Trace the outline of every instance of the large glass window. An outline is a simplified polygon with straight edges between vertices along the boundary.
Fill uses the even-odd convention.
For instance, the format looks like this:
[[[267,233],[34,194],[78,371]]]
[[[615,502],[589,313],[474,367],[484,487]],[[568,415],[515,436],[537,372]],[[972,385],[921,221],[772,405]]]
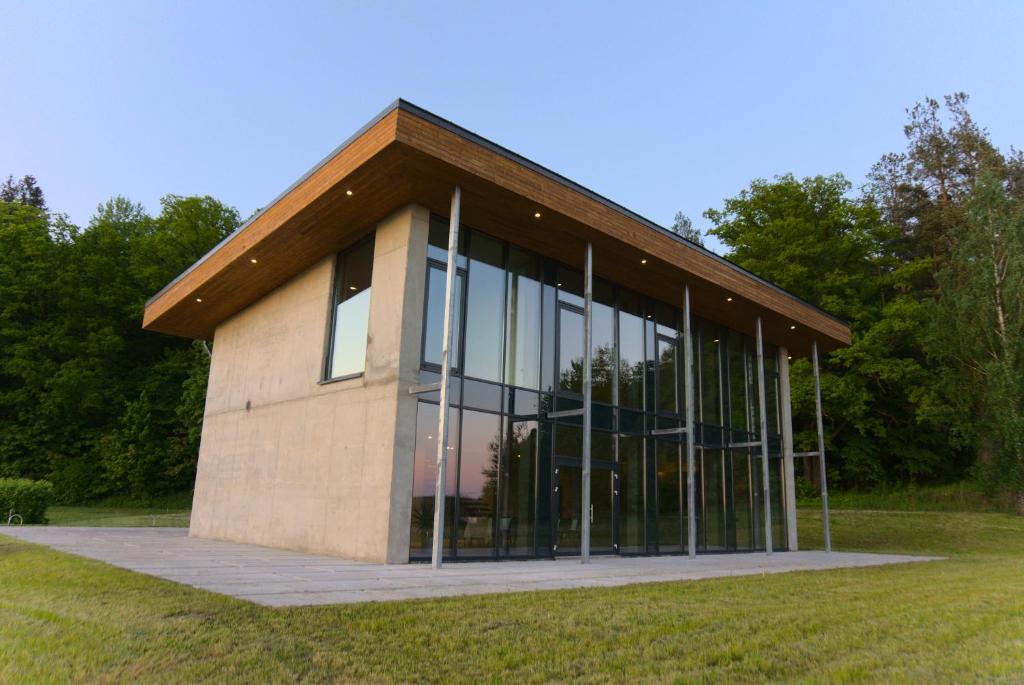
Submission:
[[[621,436],[618,443],[619,455],[619,550],[624,553],[641,553],[645,551],[644,521],[645,515],[644,480],[643,438],[639,436]]]
[[[538,388],[540,369],[541,317],[541,285],[537,257],[531,253],[512,247],[509,252],[509,260],[507,276],[507,343],[505,369],[505,382],[510,385],[531,388]]]
[[[410,557],[430,557],[432,544],[437,476],[437,432],[440,406],[421,402],[418,406],[416,424],[416,438],[414,458],[413,489],[410,534]],[[458,477],[457,460],[454,446],[458,444],[458,409],[452,408],[449,413],[448,427],[448,454],[446,466],[445,554],[450,554],[455,511],[456,489]]]
[[[428,268],[428,278],[426,300],[426,312],[424,322],[423,362],[430,364],[441,365],[444,313],[445,307],[446,269],[431,264]],[[454,312],[451,339],[450,359],[453,367],[460,368],[459,360],[461,317],[461,309],[464,275],[458,271],[455,285]]]
[[[703,423],[717,426],[721,426],[720,348],[721,344],[719,328],[709,322],[701,321],[699,327],[700,381],[701,409],[700,417]]]
[[[656,444],[658,500],[658,551],[662,553],[671,552],[678,552],[682,550],[682,500],[681,495],[683,482],[680,465],[680,447],[678,443],[659,441]]]
[[[593,282],[593,420],[590,512],[582,512],[582,417],[550,417],[549,412],[580,408],[583,376],[583,278],[579,271],[471,229],[462,229],[456,285],[457,308],[453,333],[452,446],[449,453],[446,554],[464,558],[545,556],[579,553],[582,514],[590,519],[592,553],[682,553],[687,547],[685,436],[649,435],[651,429],[680,428],[684,411],[682,322],[680,309],[597,279]],[[763,545],[764,527],[761,497],[760,448],[729,446],[758,439],[757,361],[752,338],[708,321],[693,321],[697,459],[695,469],[698,545],[701,551],[751,550]],[[437,408],[436,395],[422,395],[417,430],[410,554],[418,559],[428,556],[432,526]],[[444,300],[447,221],[434,217],[431,222],[428,252],[421,382],[436,380],[440,358]],[[766,346],[765,357],[775,545],[784,545],[785,524],[782,491],[776,349]],[[342,275],[359,273],[339,260],[339,298],[345,286]]]
[[[498,542],[499,554],[510,556],[528,556],[534,553],[534,542],[533,538],[535,497],[534,492],[535,468],[537,455],[538,425],[537,421],[517,421],[509,419],[505,449],[502,455],[502,466],[500,478],[500,516],[498,522]]]
[[[576,310],[563,305],[559,312],[559,349],[558,353],[559,361],[559,389],[565,392],[577,394],[582,394],[583,377],[583,352],[584,348],[583,333],[583,315]]]
[[[489,556],[494,554],[494,517],[499,467],[500,447],[499,415],[463,410],[459,462],[457,548],[465,556]]]
[[[374,241],[372,235],[339,255],[336,268],[332,330],[326,375],[329,380],[360,374],[364,371],[366,353],[373,259]]]
[[[595,402],[611,404],[613,400],[613,388],[616,358],[614,325],[615,321],[613,291],[609,284],[595,280],[592,307],[592,397]]]
[[[637,408],[642,407],[644,362],[644,324],[639,298],[629,292],[619,292],[619,381],[619,405]]]
[[[476,231],[470,238],[469,286],[467,292],[467,303],[464,372],[466,376],[498,382],[502,381],[502,367],[504,332],[504,295],[505,275],[503,265],[503,243]]]

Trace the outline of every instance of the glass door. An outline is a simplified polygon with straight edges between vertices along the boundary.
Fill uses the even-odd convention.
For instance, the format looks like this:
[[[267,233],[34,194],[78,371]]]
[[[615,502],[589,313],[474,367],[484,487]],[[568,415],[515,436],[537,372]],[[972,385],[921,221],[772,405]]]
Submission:
[[[578,556],[581,550],[582,530],[582,466],[579,460],[559,459],[556,463],[553,482],[553,502],[555,527],[555,540],[553,546],[556,556]],[[591,500],[588,514],[591,530],[590,549],[593,554],[615,553],[615,535],[614,504],[616,493],[617,474],[614,465],[600,463],[591,465]]]

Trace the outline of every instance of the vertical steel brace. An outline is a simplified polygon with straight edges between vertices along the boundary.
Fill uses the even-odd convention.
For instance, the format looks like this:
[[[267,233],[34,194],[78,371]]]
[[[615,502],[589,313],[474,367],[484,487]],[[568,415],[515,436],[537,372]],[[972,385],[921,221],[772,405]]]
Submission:
[[[437,477],[435,493],[435,503],[432,550],[432,567],[439,570],[442,566],[444,542],[447,455],[448,449],[450,392],[450,371],[453,363],[450,357],[452,331],[455,314],[455,293],[457,278],[457,262],[461,201],[461,187],[455,186],[452,195],[448,247],[441,363],[440,400],[437,439]]]
[[[587,241],[585,255],[584,294],[584,331],[583,392],[582,481],[581,485],[582,495],[581,563],[586,564],[590,562],[590,546],[591,524],[590,520],[591,502],[591,439],[592,417],[592,268],[592,245]]]
[[[773,550],[771,506],[770,493],[770,476],[769,463],[766,406],[766,387],[762,324],[761,317],[756,318],[756,340],[757,354],[760,430],[760,435],[762,458],[762,469],[764,512],[764,527],[766,550],[766,554],[771,555]]]

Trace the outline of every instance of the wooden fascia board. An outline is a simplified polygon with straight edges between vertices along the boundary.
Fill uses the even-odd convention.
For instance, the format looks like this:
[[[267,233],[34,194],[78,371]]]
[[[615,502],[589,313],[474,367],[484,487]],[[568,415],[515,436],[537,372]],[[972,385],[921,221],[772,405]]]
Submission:
[[[257,216],[230,236],[148,302],[144,311],[143,328],[149,328],[173,307],[192,298],[193,294],[229,264],[246,257],[248,252],[307,206],[389,145],[395,141],[398,113],[397,108],[391,110],[277,199]]]

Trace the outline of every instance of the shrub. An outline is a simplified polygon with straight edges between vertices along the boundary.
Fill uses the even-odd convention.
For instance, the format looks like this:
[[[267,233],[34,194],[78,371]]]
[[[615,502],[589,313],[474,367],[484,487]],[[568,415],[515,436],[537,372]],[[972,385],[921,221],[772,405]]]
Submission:
[[[47,523],[46,515],[47,507],[52,503],[54,488],[50,482],[43,480],[36,481],[28,479],[10,478],[0,478],[0,522],[6,523],[8,515],[11,511],[22,516],[24,523]]]

